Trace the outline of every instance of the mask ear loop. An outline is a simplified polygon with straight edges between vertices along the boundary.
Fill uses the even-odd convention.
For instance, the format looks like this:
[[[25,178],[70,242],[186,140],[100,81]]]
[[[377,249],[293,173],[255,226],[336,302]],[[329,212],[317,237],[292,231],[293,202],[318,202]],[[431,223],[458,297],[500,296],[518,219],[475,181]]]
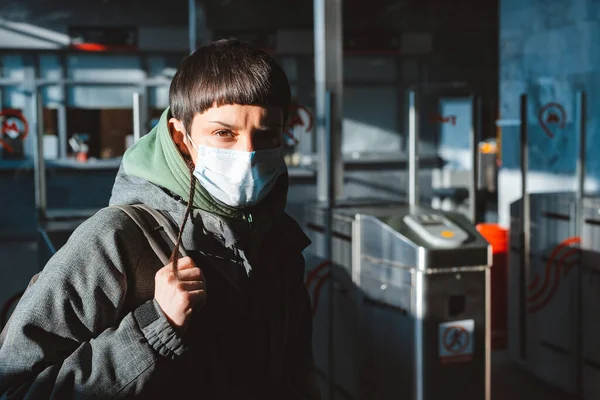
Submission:
[[[199,152],[199,148],[192,139],[188,132],[186,130],[185,134],[188,140],[192,145],[197,152]],[[192,170],[193,172],[193,167]]]

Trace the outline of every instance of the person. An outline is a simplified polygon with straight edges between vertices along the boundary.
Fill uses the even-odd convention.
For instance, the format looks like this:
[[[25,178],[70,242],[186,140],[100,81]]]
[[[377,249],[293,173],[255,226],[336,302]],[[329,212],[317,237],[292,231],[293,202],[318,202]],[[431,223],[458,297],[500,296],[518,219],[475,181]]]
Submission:
[[[13,314],[0,349],[0,394],[2,399],[105,399],[138,398],[258,399],[319,399],[313,367],[310,300],[304,285],[304,260],[302,252],[310,242],[298,225],[285,211],[289,175],[282,154],[282,134],[290,104],[290,86],[283,70],[269,55],[237,40],[222,40],[203,46],[183,61],[170,86],[169,105],[156,126],[125,153],[113,187],[110,205],[145,204],[168,215],[180,228],[170,265],[160,264],[138,226],[121,210],[108,206],[77,227],[67,243],[50,259],[34,285],[24,295]],[[188,257],[178,257],[182,246]]]

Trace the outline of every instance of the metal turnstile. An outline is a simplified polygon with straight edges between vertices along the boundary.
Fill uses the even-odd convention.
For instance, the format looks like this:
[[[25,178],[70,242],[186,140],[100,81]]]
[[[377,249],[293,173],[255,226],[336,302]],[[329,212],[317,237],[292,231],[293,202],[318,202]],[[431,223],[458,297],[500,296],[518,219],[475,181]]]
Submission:
[[[304,222],[313,244],[306,254],[307,264],[318,267],[308,268],[307,287],[312,294],[314,319],[313,348],[316,369],[325,390],[323,399],[377,399],[442,400],[451,399],[490,400],[490,373],[489,268],[492,256],[491,247],[473,226],[477,222],[476,203],[476,182],[479,151],[473,150],[469,217],[458,213],[421,207],[418,182],[421,115],[418,105],[425,89],[418,86],[408,92],[408,204],[383,201],[336,199],[330,189],[325,201],[308,207]],[[330,154],[325,163],[329,187],[334,181],[330,162],[334,157]],[[475,148],[477,129],[471,129],[471,149]],[[319,277],[319,272],[327,266],[328,270]]]
[[[490,372],[489,359],[490,324],[488,319],[490,247],[464,215],[421,208],[413,208],[400,204],[342,204],[334,208],[332,229],[333,243],[331,274],[334,284],[334,314],[331,319],[335,333],[334,352],[337,398],[368,399],[399,399],[432,400],[452,398],[489,399]],[[327,372],[326,309],[327,294],[322,293],[318,312],[315,318],[314,350],[317,369]],[[316,245],[322,243],[326,209],[317,205],[307,208],[307,223],[309,234]],[[317,256],[323,249],[316,248]]]
[[[532,142],[528,133],[532,127],[528,119],[531,102],[526,94],[521,94],[519,130],[521,149],[521,198],[510,204],[509,301],[509,351],[512,361],[547,383],[573,395],[578,399],[596,399],[600,397],[600,347],[597,339],[600,334],[600,324],[597,317],[600,306],[598,285],[600,274],[600,219],[600,195],[585,185],[587,159],[590,149],[587,143],[587,123],[589,118],[586,93],[580,90],[575,97],[572,129],[576,142],[577,153],[573,163],[575,177],[569,182],[565,179],[562,184],[564,190],[551,192],[542,184],[544,172],[549,180],[560,181],[563,177],[548,171],[538,171],[537,186],[528,178],[529,164],[529,148]],[[569,190],[574,182],[574,191]]]

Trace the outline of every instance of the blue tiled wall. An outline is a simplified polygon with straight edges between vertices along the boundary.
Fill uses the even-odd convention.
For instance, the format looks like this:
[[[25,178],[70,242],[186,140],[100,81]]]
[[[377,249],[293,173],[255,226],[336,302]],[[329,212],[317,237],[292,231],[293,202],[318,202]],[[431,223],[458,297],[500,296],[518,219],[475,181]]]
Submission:
[[[519,119],[519,96],[523,93],[528,94],[528,121],[530,152],[530,170],[555,174],[575,174],[577,152],[577,139],[575,123],[577,117],[576,94],[577,90],[586,90],[588,98],[587,139],[587,173],[589,178],[594,179],[600,177],[600,158],[595,156],[593,149],[600,148],[598,111],[600,111],[600,36],[600,1],[596,0],[502,0],[500,10],[500,113],[502,119]],[[502,128],[502,141],[503,169],[516,169],[520,168],[519,153],[519,127]],[[538,115],[543,106],[552,102],[560,103],[566,111],[565,127],[561,128],[559,123],[546,124],[554,136],[550,138],[539,124]]]

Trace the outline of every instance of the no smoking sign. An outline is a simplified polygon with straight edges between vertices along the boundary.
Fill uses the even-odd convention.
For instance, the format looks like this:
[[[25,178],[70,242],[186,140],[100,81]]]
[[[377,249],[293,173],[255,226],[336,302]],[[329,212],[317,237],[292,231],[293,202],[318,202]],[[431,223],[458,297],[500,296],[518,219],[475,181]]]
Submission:
[[[473,354],[474,328],[474,320],[464,320],[441,323],[439,326],[439,356],[442,363],[446,363],[467,362],[472,360]]]

